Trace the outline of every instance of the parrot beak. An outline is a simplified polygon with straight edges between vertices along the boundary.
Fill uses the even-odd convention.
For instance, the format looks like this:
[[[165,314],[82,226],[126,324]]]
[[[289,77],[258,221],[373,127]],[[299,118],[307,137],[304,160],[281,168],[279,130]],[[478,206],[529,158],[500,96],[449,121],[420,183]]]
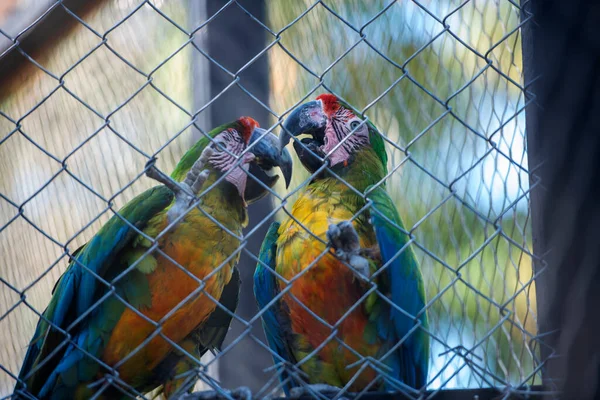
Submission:
[[[312,173],[319,169],[323,165],[323,161],[325,154],[321,148],[324,144],[327,117],[323,109],[323,103],[319,100],[314,100],[301,105],[292,111],[288,117],[283,123],[283,128],[280,134],[280,145],[282,149],[290,142],[292,136],[298,136],[304,134],[310,134],[312,138],[304,137],[300,141],[295,140],[293,144],[298,157],[306,169]]]
[[[263,128],[255,128],[249,142],[248,146],[252,146],[249,151],[254,154],[255,158],[250,164],[249,169],[249,173],[255,177],[249,177],[244,194],[245,199],[249,203],[255,202],[265,196],[268,192],[264,185],[272,189],[280,177],[274,173],[274,167],[279,167],[286,183],[286,188],[289,186],[292,174],[292,160],[288,150],[279,148],[279,139],[271,132],[267,133]],[[257,180],[262,182],[262,186]]]
[[[280,145],[282,149],[288,144],[292,136],[298,136],[302,134],[311,134],[314,140],[319,141],[323,144],[327,119],[322,107],[322,102],[319,100],[314,100],[299,106],[291,112],[287,119],[283,123],[283,128],[280,137]]]

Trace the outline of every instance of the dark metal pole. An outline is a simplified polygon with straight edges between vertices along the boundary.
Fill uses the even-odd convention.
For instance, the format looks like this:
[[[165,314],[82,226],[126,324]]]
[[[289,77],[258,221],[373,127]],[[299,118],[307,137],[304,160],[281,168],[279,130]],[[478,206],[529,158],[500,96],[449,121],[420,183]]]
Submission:
[[[267,44],[266,32],[236,5],[232,4],[208,25],[208,54],[230,71],[235,73],[261,51]],[[261,388],[270,376],[261,371],[273,363],[270,355],[252,339],[245,337],[239,343],[222,357],[219,366],[219,375],[223,387],[231,388],[243,385],[248,386],[254,393]],[[215,126],[242,116],[251,116],[264,127],[268,124],[269,115],[265,108],[234,85],[218,99],[209,109],[211,124]],[[269,93],[269,84],[268,63],[266,55],[257,60],[240,74],[240,82],[248,91],[267,104]],[[252,279],[256,262],[243,253],[239,265],[242,282],[241,294],[237,314],[246,321],[256,315],[257,309],[253,293]],[[216,65],[211,63],[209,68],[210,76],[210,95],[212,99],[235,79],[225,73]],[[249,207],[250,222],[248,226],[253,227],[263,220],[272,209],[271,199],[266,198]],[[246,248],[257,256],[270,222],[269,220],[249,238]],[[240,1],[245,9],[261,21],[265,21],[265,2],[261,0]],[[244,333],[245,327],[234,321],[224,346]],[[208,18],[213,15],[227,3],[220,0],[206,1]],[[265,341],[261,326],[254,326],[252,333]]]
[[[548,360],[544,373],[544,383],[547,389],[563,389],[562,399],[586,399],[600,396],[598,381],[600,373],[600,250],[597,233],[600,226],[600,201],[595,191],[600,184],[600,7],[585,0],[530,0],[522,4],[524,19],[533,14],[534,19],[523,27],[524,72],[530,99],[537,99],[527,110],[528,155],[532,183],[540,178],[541,182],[531,193],[534,251],[538,255],[543,255],[547,266],[536,263],[539,324],[542,360]]]

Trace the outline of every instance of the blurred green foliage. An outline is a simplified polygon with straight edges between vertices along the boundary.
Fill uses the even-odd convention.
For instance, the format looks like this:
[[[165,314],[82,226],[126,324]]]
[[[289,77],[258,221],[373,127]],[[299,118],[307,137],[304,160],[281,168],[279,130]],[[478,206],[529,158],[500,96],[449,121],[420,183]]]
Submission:
[[[428,293],[433,347],[430,372],[431,387],[478,387],[540,382],[533,373],[538,350],[530,347],[530,340],[536,333],[536,310],[531,259],[531,233],[529,216],[526,144],[524,130],[521,57],[518,8],[509,2],[482,0],[463,3],[456,1],[398,1],[377,17],[388,1],[326,1],[316,6],[290,26],[292,22],[313,5],[312,0],[268,2],[270,29],[281,32],[279,44],[269,52],[272,93],[269,106],[280,116],[308,95],[310,99],[328,90],[340,95],[370,118],[388,139],[389,168],[388,189],[395,199],[406,226],[414,234]],[[291,189],[306,183],[307,174],[297,167]],[[458,356],[458,350],[440,354],[459,346],[473,351],[465,357]],[[356,29],[352,29],[330,11],[336,13]]]

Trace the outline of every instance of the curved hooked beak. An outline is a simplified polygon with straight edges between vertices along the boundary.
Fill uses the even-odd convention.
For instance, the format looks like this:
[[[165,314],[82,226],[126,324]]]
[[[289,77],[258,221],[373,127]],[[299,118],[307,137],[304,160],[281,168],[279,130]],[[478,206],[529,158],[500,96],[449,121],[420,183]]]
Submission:
[[[292,111],[283,123],[283,128],[280,134],[280,145],[282,149],[288,144],[291,139],[290,135],[294,136],[298,136],[302,134],[308,134],[312,135],[313,139],[323,143],[327,118],[323,110],[321,100],[314,100],[301,105]]]
[[[266,195],[268,191],[264,186],[272,188],[278,180],[279,176],[275,174],[274,167],[279,167],[286,183],[286,188],[289,186],[292,174],[292,160],[289,152],[285,149],[281,149],[279,143],[277,136],[261,128],[255,128],[249,142],[248,146],[252,146],[249,151],[254,154],[255,158],[250,164],[249,169],[249,173],[255,177],[249,177],[247,182],[244,196],[247,202],[251,203],[260,199]],[[257,180],[265,184],[261,185]]]
[[[295,140],[293,144],[298,157],[306,169],[313,173],[322,166],[325,155],[321,148],[324,144],[325,136],[325,130],[327,122],[327,116],[323,110],[323,106],[321,100],[314,100],[301,105],[294,109],[283,123],[283,128],[279,137],[280,141],[280,145],[282,149],[290,142],[292,136],[298,136],[304,134],[310,134],[312,138],[304,137],[300,141]]]

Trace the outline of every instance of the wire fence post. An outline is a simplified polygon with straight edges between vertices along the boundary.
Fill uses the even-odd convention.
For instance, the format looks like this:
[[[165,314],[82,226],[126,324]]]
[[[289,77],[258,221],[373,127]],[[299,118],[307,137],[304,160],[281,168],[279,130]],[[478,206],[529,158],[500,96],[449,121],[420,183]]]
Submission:
[[[547,390],[562,389],[564,398],[596,398],[600,393],[598,386],[599,366],[598,362],[599,350],[597,339],[600,331],[597,306],[600,302],[599,256],[596,232],[600,218],[599,203],[594,193],[600,184],[600,89],[598,75],[600,48],[593,38],[600,37],[600,9],[589,7],[587,2],[578,0],[568,2],[531,0],[523,4],[524,17],[533,14],[535,19],[523,28],[523,45],[525,81],[530,97],[537,100],[527,109],[528,152],[532,179],[540,179],[542,184],[530,194],[533,223],[534,252],[545,259],[536,265],[539,325],[542,360],[548,360],[544,370],[543,381]]]
[[[199,51],[192,51],[192,81],[193,111],[196,112],[209,102],[211,98],[210,63]],[[189,26],[193,28],[203,23],[208,18],[206,2],[189,0],[186,6],[189,7]],[[189,144],[191,145],[201,138],[203,134],[198,128],[208,129],[212,126],[211,113],[207,111],[204,111],[195,116],[196,121],[192,129],[192,133]],[[206,48],[208,41],[207,35],[200,32],[206,32],[206,27],[194,35],[193,41],[193,45],[201,48]],[[217,380],[219,379],[219,361],[214,361],[208,368],[207,372]],[[200,379],[200,385],[196,384],[195,390],[206,390],[212,388]],[[203,361],[210,360],[210,355],[206,355],[202,357]]]
[[[530,165],[530,186],[539,178],[539,168],[543,157],[540,150],[538,130],[538,114],[534,108],[540,105],[535,103],[536,95],[532,89],[532,83],[540,72],[536,66],[534,38],[537,33],[535,21],[530,21],[522,27],[523,37],[522,41],[525,88],[524,95],[527,101],[532,102],[527,110],[526,126],[528,145],[528,158]],[[533,267],[536,274],[536,299],[538,310],[538,330],[540,334],[551,331],[548,312],[549,280],[550,275],[547,270],[544,274],[544,266],[543,257],[533,260]],[[542,209],[545,195],[542,188],[530,191],[530,203],[532,218],[532,246],[535,255],[542,256],[546,251],[544,236],[544,221]],[[551,347],[544,345],[549,338],[542,336],[539,346],[541,360],[548,360],[551,354]],[[521,9],[521,20],[525,21],[532,16],[532,1],[528,1]],[[545,385],[549,385],[547,367],[543,367],[542,372],[542,380]]]
[[[207,14],[209,18],[228,5],[208,26],[208,53],[217,63],[210,63],[210,82],[211,98],[216,97],[227,86],[239,77],[243,79],[243,84],[246,89],[264,103],[268,103],[269,87],[268,63],[266,54],[256,60],[238,76],[237,72],[265,48],[267,41],[266,32],[234,3],[222,0],[207,2]],[[260,389],[268,376],[261,371],[270,365],[272,359],[257,342],[245,335],[238,344],[220,358],[219,373],[222,387],[233,387],[245,384],[254,392]],[[217,99],[209,108],[212,125],[216,126],[244,115],[249,115],[261,122],[269,120],[269,112],[237,86],[232,86]],[[240,277],[242,281],[240,297],[237,313],[244,320],[248,320],[258,313],[253,292],[253,277],[256,261],[243,252],[239,264]],[[254,254],[258,254],[262,241],[271,221],[264,220],[272,209],[271,199],[265,198],[249,207],[250,221],[246,232],[261,223],[261,228],[255,231],[249,238],[245,249]],[[258,20],[264,20],[266,15],[264,0],[253,0],[239,3]],[[243,335],[246,327],[241,324],[234,322],[224,344],[226,346]],[[261,324],[255,324],[251,332],[264,340]],[[234,76],[224,73],[222,66],[231,72]]]

